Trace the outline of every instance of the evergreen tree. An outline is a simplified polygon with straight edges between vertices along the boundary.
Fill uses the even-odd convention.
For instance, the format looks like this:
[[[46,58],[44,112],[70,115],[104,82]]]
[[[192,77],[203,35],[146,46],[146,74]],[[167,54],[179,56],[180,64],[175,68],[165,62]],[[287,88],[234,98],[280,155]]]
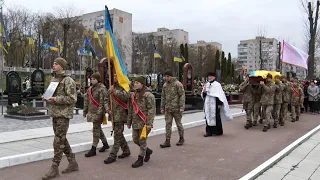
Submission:
[[[234,80],[235,76],[235,66],[232,62],[231,75],[232,80]]]
[[[224,56],[224,58],[222,58],[221,67],[221,73],[222,77],[227,77],[227,60]]]
[[[183,80],[182,76],[183,78],[183,68],[185,64],[185,61],[184,61],[180,63],[179,64],[179,77],[178,78],[181,83]],[[181,44],[180,47],[180,52],[183,57],[185,57],[185,49],[183,44]]]
[[[232,68],[231,57],[231,53],[228,53],[227,67],[225,68],[227,68],[226,73],[227,71],[227,76],[233,77],[231,75]]]
[[[215,56],[215,67],[214,72],[215,72],[220,69],[220,52],[221,51],[217,50]]]
[[[188,49],[188,45],[186,42],[184,52],[185,63],[189,63],[189,61],[188,56],[189,58]]]

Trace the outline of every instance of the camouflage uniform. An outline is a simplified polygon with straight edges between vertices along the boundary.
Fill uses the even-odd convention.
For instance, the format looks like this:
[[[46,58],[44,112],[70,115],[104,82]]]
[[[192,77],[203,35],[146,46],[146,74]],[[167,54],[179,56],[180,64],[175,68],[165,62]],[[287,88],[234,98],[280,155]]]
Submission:
[[[283,89],[282,101],[280,117],[280,123],[283,127],[285,121],[287,117],[288,110],[288,106],[290,95],[290,86],[288,82],[284,83],[283,84],[284,88]]]
[[[73,79],[67,75],[63,74],[58,74],[53,78],[52,78],[51,82],[60,82],[53,96],[54,98],[54,103],[50,104],[48,113],[53,119],[53,130],[55,135],[53,144],[54,152],[54,157],[52,161],[56,164],[59,165],[62,158],[64,152],[67,157],[68,161],[71,163],[75,161],[75,156],[72,152],[72,150],[66,137],[67,132],[69,127],[69,120],[73,118],[73,109],[75,104],[77,100],[76,85]]]
[[[91,101],[87,92],[85,95],[84,108],[83,114],[87,117],[87,121],[93,123],[93,131],[92,129],[93,135],[93,141],[92,146],[96,148],[99,142],[99,138],[105,144],[107,144],[107,140],[101,127],[101,124],[103,120],[103,117],[105,113],[104,104],[106,96],[106,88],[102,83],[98,83],[94,85],[93,84],[91,91],[93,97],[98,104],[99,102],[99,106],[97,109],[96,107]]]
[[[180,109],[184,109],[185,107],[185,93],[183,85],[177,79],[173,78],[168,82],[166,82],[163,86],[161,97],[161,106],[159,107],[165,111],[166,131],[166,142],[170,142],[172,130],[172,122],[174,117],[177,126],[180,138],[180,140],[184,139],[184,131],[183,126],[181,121],[182,119],[182,112],[180,112]]]
[[[249,128],[252,126],[252,119],[253,103],[254,105],[253,98],[252,85],[250,85],[248,80],[246,80],[240,84],[240,91],[243,92],[243,108],[246,112],[246,119],[247,121],[245,127],[246,128],[248,129]]]
[[[120,148],[121,148],[124,154],[124,156],[130,155],[130,150],[126,140],[123,134],[124,128],[124,124],[127,124],[128,109],[125,109],[115,101],[115,98],[112,98],[113,114],[114,130],[113,128],[114,136],[114,144],[110,154],[109,157],[116,158],[118,152]],[[128,103],[129,95],[129,93],[124,90],[118,83],[115,83],[114,86],[112,93],[115,96],[122,102],[126,104]],[[106,106],[107,112],[109,112],[110,102],[109,97],[110,99],[110,89],[107,94],[107,98]]]
[[[299,85],[295,86],[293,85],[292,87],[301,95],[299,96],[297,95],[291,87],[290,94],[291,105],[292,117],[292,122],[299,121],[300,112],[301,104],[302,104],[304,100],[304,96],[303,91]]]
[[[270,126],[270,120],[272,115],[272,111],[274,103],[274,95],[276,87],[275,87],[274,83],[270,82],[267,82],[263,85],[261,85],[262,93],[261,99],[260,101],[262,106],[262,110],[263,116],[265,119],[265,121],[264,126],[266,127]],[[266,129],[265,127],[264,130]]]
[[[139,139],[143,128],[145,124],[144,122],[136,112],[135,114],[131,100],[130,100],[128,104],[128,119],[127,123],[128,125],[132,125],[132,134],[133,142],[140,147],[140,152],[139,157],[144,157],[146,156],[147,146],[147,141],[146,143],[147,138],[143,139]],[[153,123],[156,112],[156,108],[155,99],[154,95],[145,87],[144,88],[146,89],[141,90],[137,90],[137,92],[135,96],[135,101],[137,105],[145,116],[147,120],[146,125],[149,126],[153,126]],[[150,130],[147,130],[147,135],[149,134]],[[145,91],[144,93],[142,92]]]
[[[257,86],[252,86],[253,101],[254,105],[253,116],[253,125],[255,126],[258,120],[259,116],[261,117],[259,118],[262,118],[261,113],[261,102],[260,104],[261,96],[261,89],[259,85],[255,85]]]
[[[282,100],[282,96],[284,88],[284,85],[280,82],[275,82],[275,86],[276,88],[274,97],[274,101],[273,112],[272,116],[274,120],[274,125],[272,126],[277,127],[277,125],[279,121],[279,117],[281,108]]]

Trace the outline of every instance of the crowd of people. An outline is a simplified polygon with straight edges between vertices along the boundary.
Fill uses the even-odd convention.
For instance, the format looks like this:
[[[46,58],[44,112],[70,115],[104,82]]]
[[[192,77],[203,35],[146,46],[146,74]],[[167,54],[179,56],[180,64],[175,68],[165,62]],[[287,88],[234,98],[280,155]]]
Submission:
[[[246,112],[246,123],[244,127],[247,129],[257,125],[257,122],[264,124],[263,131],[264,132],[271,128],[271,124],[273,120],[273,127],[277,128],[278,124],[284,127],[285,122],[288,118],[288,111],[290,112],[291,122],[299,121],[301,112],[310,112],[315,115],[319,110],[319,105],[320,95],[318,82],[314,80],[301,83],[297,79],[291,78],[289,82],[286,77],[278,75],[274,77],[274,82],[271,74],[268,74],[266,80],[258,80],[255,78],[250,78],[248,74],[245,81],[240,84],[240,91],[243,92],[243,108]]]

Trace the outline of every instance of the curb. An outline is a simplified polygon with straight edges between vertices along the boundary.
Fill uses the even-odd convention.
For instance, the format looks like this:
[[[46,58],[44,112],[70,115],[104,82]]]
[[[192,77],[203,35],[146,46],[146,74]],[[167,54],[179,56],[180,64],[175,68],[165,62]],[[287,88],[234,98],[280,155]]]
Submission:
[[[27,163],[39,161],[49,159],[51,159],[53,155],[53,149],[46,149],[48,150],[44,150],[28,153],[5,157],[0,158],[0,169],[17,165],[25,164]],[[88,142],[87,142],[71,145],[71,147],[74,153],[77,153],[86,151],[90,149],[92,145],[92,141]],[[203,120],[200,120],[183,124],[185,130],[186,129],[196,127],[198,126],[205,125],[205,119],[201,119]],[[165,128],[159,128],[161,129],[156,129],[151,131],[149,135],[149,137],[163,134],[165,133]],[[132,134],[128,134],[124,135],[127,141],[128,142],[132,141]],[[113,137],[108,137],[107,140],[109,145],[113,145],[114,144]],[[244,111],[239,113],[237,113],[233,114],[233,118],[245,115]],[[177,131],[177,127],[173,125],[172,130],[173,131]],[[102,146],[100,142],[97,148],[99,148]]]
[[[43,133],[38,134],[34,132],[38,129],[20,130],[18,130],[20,134],[22,131],[24,135],[23,137],[10,137],[11,134],[18,131],[5,132],[1,133],[0,134],[4,134],[4,136],[9,137],[11,138],[1,140],[0,145],[1,144],[15,142],[19,141],[35,139],[40,138],[49,137],[54,136],[54,132],[52,130],[52,126],[48,126],[50,127],[37,128],[40,129],[49,129],[50,133],[43,134]],[[81,132],[90,131],[92,130],[92,126],[87,126],[91,128],[89,128],[75,129],[69,127],[69,129],[68,134],[81,133]],[[189,111],[185,111],[183,114],[183,115],[196,113],[202,112],[202,110],[191,110]],[[106,125],[102,125],[102,129],[108,128],[111,127],[111,122],[107,122],[109,123]],[[164,115],[160,115],[155,117],[155,120],[160,120],[164,119]],[[69,126],[73,126],[73,125],[77,126],[79,124],[72,124]],[[81,124],[83,123],[78,123]]]
[[[282,159],[292,152],[292,151],[300,145],[307,140],[316,133],[319,132],[320,128],[320,125],[318,125],[318,126],[307,133],[292,143],[277,154],[272,157],[256,168],[238,180],[254,180],[277,163]]]

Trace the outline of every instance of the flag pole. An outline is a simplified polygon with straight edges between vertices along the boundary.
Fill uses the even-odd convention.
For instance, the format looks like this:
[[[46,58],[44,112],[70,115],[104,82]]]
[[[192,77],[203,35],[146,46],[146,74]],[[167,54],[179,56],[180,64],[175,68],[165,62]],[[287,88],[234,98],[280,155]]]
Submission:
[[[108,65],[108,69],[109,85],[109,90],[112,84],[111,77],[112,79],[111,72],[111,63],[110,54],[108,46],[108,38],[109,38],[107,34],[106,35],[106,49],[107,57]],[[109,107],[111,112],[113,113],[112,96],[111,91],[109,94],[110,107]],[[114,119],[112,114],[111,117],[112,127],[111,136],[113,135],[114,127]],[[107,6],[105,6],[105,9],[108,10]],[[108,18],[110,17],[106,17],[104,18]],[[110,22],[111,24],[111,21]],[[106,24],[105,25],[106,27]]]

